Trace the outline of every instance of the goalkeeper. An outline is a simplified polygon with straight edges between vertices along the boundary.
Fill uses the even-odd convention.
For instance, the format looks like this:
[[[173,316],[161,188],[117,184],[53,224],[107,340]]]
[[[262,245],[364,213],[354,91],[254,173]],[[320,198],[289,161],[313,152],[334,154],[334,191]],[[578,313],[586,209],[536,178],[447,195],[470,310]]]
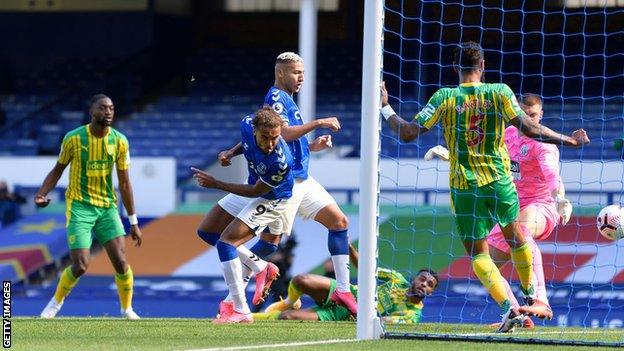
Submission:
[[[510,126],[505,131],[505,143],[509,152],[511,161],[511,171],[518,194],[520,205],[520,212],[517,221],[528,229],[524,234],[532,234],[525,237],[532,250],[533,256],[533,272],[537,279],[537,299],[549,305],[546,291],[541,252],[535,241],[547,239],[559,222],[564,225],[569,221],[572,211],[572,205],[565,197],[565,189],[559,175],[559,151],[555,145],[538,142],[523,135],[516,127]],[[510,255],[510,249],[498,224],[490,232],[487,238],[487,242],[490,248],[490,255],[499,268],[511,260]],[[532,94],[524,94],[521,100],[520,106],[527,116],[536,123],[540,123],[543,116],[543,102],[539,96]],[[448,150],[439,145],[430,149],[425,155],[425,160],[431,160],[435,156],[448,161]],[[520,307],[511,290],[508,283],[504,281],[513,307]],[[528,318],[523,325],[530,328],[533,324]]]
[[[526,228],[516,220],[519,213],[519,201],[510,173],[509,156],[504,143],[505,123],[513,124],[528,137],[550,143],[578,147],[590,142],[586,132],[582,129],[574,131],[571,137],[559,134],[531,120],[519,106],[511,89],[505,84],[482,83],[485,66],[483,50],[478,43],[468,42],[457,47],[454,53],[453,68],[458,75],[459,85],[453,88],[441,88],[431,98],[425,108],[416,115],[411,122],[398,117],[388,102],[388,94],[383,84],[381,93],[382,107],[381,112],[391,129],[400,135],[401,141],[409,143],[428,131],[441,121],[446,142],[449,146],[451,203],[458,231],[467,252],[471,258],[474,272],[488,292],[501,308],[502,322],[498,332],[512,332],[515,327],[522,324],[523,314],[535,314],[542,318],[552,318],[552,312],[545,303],[537,299],[537,282],[532,270],[533,260],[532,250],[525,237]],[[511,248],[510,253],[514,267],[520,279],[522,291],[527,298],[528,305],[517,309],[511,304],[502,275],[490,255],[486,238],[494,226],[494,221],[499,224],[506,240]]]
[[[299,274],[290,281],[286,299],[272,304],[262,313],[253,314],[254,320],[275,320],[279,319],[288,320],[345,321],[351,320],[352,316],[346,308],[331,301],[330,297],[336,287],[336,280],[322,276],[311,274]],[[422,269],[410,282],[401,274],[395,271],[386,269],[378,269],[377,276],[377,290],[378,310],[383,320],[387,323],[417,323],[421,320],[424,298],[432,294],[438,283],[437,273],[427,269]],[[317,306],[307,309],[300,310],[301,302],[300,297],[305,294],[309,296],[316,302]],[[350,245],[349,250],[352,263],[356,268],[358,263],[358,254],[354,247]],[[353,284],[350,290],[357,297],[357,287]]]

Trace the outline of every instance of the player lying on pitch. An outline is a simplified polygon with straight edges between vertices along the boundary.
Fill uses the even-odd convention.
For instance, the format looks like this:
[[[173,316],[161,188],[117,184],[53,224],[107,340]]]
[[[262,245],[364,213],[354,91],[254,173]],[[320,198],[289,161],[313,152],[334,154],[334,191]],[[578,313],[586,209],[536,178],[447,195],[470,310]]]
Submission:
[[[527,137],[514,126],[510,126],[505,131],[505,143],[509,152],[511,163],[511,170],[520,203],[520,213],[518,217],[518,222],[525,227],[525,238],[532,249],[533,257],[532,268],[537,280],[537,294],[536,298],[550,308],[546,291],[541,251],[534,240],[545,240],[560,222],[563,226],[569,221],[572,211],[572,205],[565,197],[565,189],[559,175],[559,151],[555,145],[543,143]],[[487,238],[491,257],[499,268],[510,261],[510,249],[498,224],[491,231]],[[532,94],[524,94],[520,100],[520,106],[527,116],[535,122],[540,124],[543,114],[543,102],[539,96]],[[436,157],[448,161],[448,151],[445,147],[438,145],[430,149],[425,155],[425,160],[430,160]],[[513,307],[517,308],[523,313],[532,315],[531,302],[526,300],[527,306],[520,307],[506,279],[504,282]],[[532,329],[533,323],[529,317],[523,320],[523,327]],[[547,318],[553,318],[551,313]],[[497,328],[499,323],[494,324]]]
[[[262,313],[253,314],[255,320],[275,320],[279,319],[286,320],[344,321],[352,320],[352,315],[348,309],[331,301],[330,297],[336,287],[336,281],[327,277],[313,274],[298,274],[290,282],[286,299],[272,304]],[[385,323],[418,323],[421,319],[425,296],[431,295],[438,284],[438,278],[436,273],[427,269],[422,269],[410,282],[401,274],[395,271],[379,268],[377,274],[377,292],[378,310]],[[301,296],[308,295],[316,302],[317,306],[301,310]],[[349,250],[352,263],[356,268],[358,263],[358,253],[351,244]],[[357,286],[351,285],[351,292],[357,297]]]

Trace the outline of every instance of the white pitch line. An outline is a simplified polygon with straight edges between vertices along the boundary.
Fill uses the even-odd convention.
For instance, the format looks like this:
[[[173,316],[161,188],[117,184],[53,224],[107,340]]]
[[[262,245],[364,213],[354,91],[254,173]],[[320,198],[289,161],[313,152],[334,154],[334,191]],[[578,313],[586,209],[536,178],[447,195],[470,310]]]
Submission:
[[[478,333],[456,334],[462,336],[507,336],[512,337],[516,335],[532,335],[555,334],[553,335],[560,334],[596,334],[608,332],[615,333],[622,333],[622,330],[604,330],[598,331],[600,330],[582,331],[548,331],[544,332],[534,331],[521,331],[518,333],[504,334],[506,333]]]
[[[247,350],[267,348],[276,348],[287,347],[302,346],[315,345],[326,344],[343,343],[359,341],[356,339],[331,339],[329,340],[312,341],[304,342],[298,342],[288,343],[274,344],[254,345],[246,346],[224,347],[211,348],[201,349],[192,349],[186,351],[219,351],[242,350]]]

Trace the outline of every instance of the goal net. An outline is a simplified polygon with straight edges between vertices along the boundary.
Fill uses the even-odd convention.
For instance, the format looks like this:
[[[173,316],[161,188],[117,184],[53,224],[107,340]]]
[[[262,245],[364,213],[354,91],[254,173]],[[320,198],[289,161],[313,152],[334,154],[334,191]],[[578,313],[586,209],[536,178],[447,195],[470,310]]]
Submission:
[[[596,229],[596,215],[605,205],[622,203],[623,175],[621,140],[624,130],[624,80],[623,76],[624,56],[620,43],[624,41],[624,10],[614,1],[554,1],[534,2],[512,1],[430,1],[388,0],[380,7],[383,22],[381,52],[382,66],[370,74],[381,76],[387,87],[394,111],[410,122],[438,88],[458,86],[458,77],[453,68],[453,50],[461,42],[474,41],[484,48],[485,82],[506,84],[518,95],[530,93],[543,98],[543,124],[567,136],[575,129],[585,128],[592,142],[581,148],[559,146],[561,178],[574,211],[567,225],[557,225],[548,237],[536,241],[542,256],[542,266],[548,299],[554,315],[552,320],[531,319],[536,328],[517,328],[515,334],[497,334],[490,325],[501,321],[500,309],[474,274],[456,227],[450,205],[449,164],[438,159],[426,161],[422,157],[435,145],[446,145],[441,123],[413,142],[403,143],[381,118],[379,133],[379,152],[371,161],[378,165],[378,194],[370,192],[379,208],[376,267],[392,270],[410,281],[422,268],[438,272],[439,283],[432,295],[425,298],[420,324],[392,323],[380,313],[384,337],[426,338],[617,346],[624,346],[624,240],[614,242],[603,238]],[[500,269],[519,302],[523,304],[519,280],[509,262]],[[362,151],[362,163],[368,162],[368,154]],[[387,303],[375,295],[377,306]],[[365,57],[364,75],[368,75]]]

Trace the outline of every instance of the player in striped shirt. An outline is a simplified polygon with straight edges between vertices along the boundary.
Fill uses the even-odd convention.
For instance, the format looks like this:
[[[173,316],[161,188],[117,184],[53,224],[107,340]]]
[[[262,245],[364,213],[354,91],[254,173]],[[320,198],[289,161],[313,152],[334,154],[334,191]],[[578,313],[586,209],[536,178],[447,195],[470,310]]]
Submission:
[[[510,155],[512,176],[518,193],[520,208],[518,222],[525,227],[524,233],[532,235],[525,238],[531,247],[533,255],[533,271],[537,280],[537,299],[549,306],[545,287],[545,283],[541,252],[535,241],[548,238],[556,226],[560,223],[564,225],[568,222],[572,213],[572,205],[565,197],[565,189],[559,175],[559,151],[555,145],[542,143],[529,138],[520,133],[516,127],[510,126],[505,131],[505,142]],[[505,239],[499,225],[496,225],[487,237],[491,257],[499,268],[510,261],[510,248]],[[539,124],[543,115],[542,101],[539,96],[532,94],[523,94],[520,106],[529,118]],[[427,152],[425,159],[429,160],[436,156],[448,161],[448,150],[439,145]],[[505,280],[505,282],[512,306],[520,307],[509,286]],[[531,328],[533,324],[528,317],[522,326]]]
[[[453,69],[457,72],[460,83],[456,88],[441,88],[431,98],[425,108],[416,115],[412,121],[406,121],[397,116],[388,102],[388,93],[382,83],[382,114],[392,130],[398,133],[403,143],[417,139],[419,135],[428,131],[441,121],[445,139],[449,149],[450,166],[449,181],[451,192],[451,206],[456,219],[456,225],[467,253],[471,256],[473,271],[501,308],[503,318],[499,332],[508,332],[521,323],[523,317],[519,310],[512,305],[499,270],[490,256],[486,239],[495,222],[499,224],[511,251],[510,256],[521,281],[521,289],[532,305],[532,313],[544,318],[552,315],[546,304],[536,299],[536,281],[532,269],[533,255],[523,233],[525,229],[517,220],[519,212],[519,201],[510,173],[510,160],[504,141],[505,123],[512,124],[528,137],[545,142],[578,147],[589,142],[586,132],[581,129],[574,132],[571,137],[559,134],[531,120],[520,108],[512,91],[506,84],[481,83],[484,70],[483,51],[479,43],[467,42],[457,47],[454,53]]]
[[[62,272],[54,295],[41,314],[41,318],[54,318],[60,309],[65,298],[88,268],[93,230],[97,239],[106,250],[116,273],[115,278],[119,296],[122,316],[129,319],[140,319],[131,306],[133,290],[133,271],[126,261],[124,236],[125,231],[120,218],[117,206],[117,199],[112,180],[113,167],[116,167],[123,204],[129,214],[130,228],[130,235],[139,247],[142,241],[134,206],[133,194],[129,176],[130,159],[128,142],[125,136],[111,126],[114,116],[114,106],[112,100],[105,95],[99,94],[92,97],[90,107],[91,122],[67,133],[64,137],[57,163],[47,176],[35,197],[35,204],[40,207],[46,207],[50,201],[46,196],[56,185],[67,165],[71,163],[68,187],[66,193],[67,240],[70,248],[71,265]]]
[[[273,320],[277,319],[290,320],[341,321],[347,321],[352,320],[352,316],[347,308],[332,301],[330,297],[336,288],[336,280],[323,276],[312,274],[299,274],[290,281],[288,289],[288,296],[284,300],[274,303],[266,309],[264,313],[256,313],[253,318]],[[421,321],[425,297],[432,294],[438,284],[438,278],[436,273],[428,269],[421,269],[413,279],[408,280],[399,272],[392,270],[380,268],[377,272],[377,310],[386,323],[409,324],[417,323]],[[317,306],[307,309],[301,310],[301,296],[308,295],[316,302]],[[358,253],[353,246],[349,245],[350,259],[354,266],[358,267]],[[351,285],[351,292],[357,297],[357,285]]]

